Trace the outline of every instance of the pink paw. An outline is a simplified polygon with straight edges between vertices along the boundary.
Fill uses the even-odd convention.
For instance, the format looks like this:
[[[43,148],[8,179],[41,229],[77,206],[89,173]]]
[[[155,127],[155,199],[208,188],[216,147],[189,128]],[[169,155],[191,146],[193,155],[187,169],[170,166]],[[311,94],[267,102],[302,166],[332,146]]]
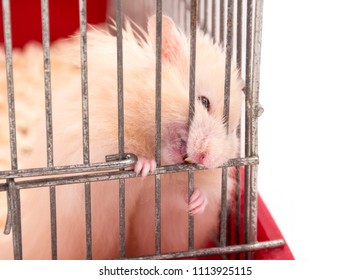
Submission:
[[[188,201],[188,195],[186,192],[185,198],[187,203],[189,203],[188,207],[188,211],[193,215],[199,214],[203,213],[208,203],[208,201],[207,197],[203,192],[196,188],[195,188],[193,193],[190,198],[190,201]]]
[[[139,175],[140,173],[142,177],[143,177],[147,176],[149,172],[151,172],[155,171],[156,167],[156,163],[154,159],[150,160],[146,159],[142,157],[138,157],[138,159],[134,167],[134,171]]]

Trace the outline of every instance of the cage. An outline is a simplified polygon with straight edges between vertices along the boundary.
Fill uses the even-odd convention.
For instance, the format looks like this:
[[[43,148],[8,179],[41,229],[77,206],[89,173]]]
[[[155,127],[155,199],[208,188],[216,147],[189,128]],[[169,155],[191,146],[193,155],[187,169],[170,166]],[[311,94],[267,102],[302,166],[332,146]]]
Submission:
[[[0,40],[4,42],[2,62],[5,71],[1,75],[1,139],[0,202],[2,234],[0,241],[0,246],[11,243],[14,259],[28,258],[26,246],[36,230],[35,226],[26,232],[23,225],[25,190],[42,189],[46,191],[47,217],[49,241],[45,243],[49,253],[45,258],[58,259],[72,257],[61,253],[60,232],[64,228],[73,233],[72,225],[61,223],[56,214],[60,212],[59,190],[62,186],[73,189],[75,184],[79,184],[82,194],[82,203],[84,234],[79,241],[83,243],[82,253],[86,259],[96,258],[95,230],[96,220],[93,206],[97,183],[114,182],[113,187],[119,194],[112,200],[118,217],[118,228],[112,231],[120,244],[111,249],[118,250],[117,258],[129,258],[126,242],[130,237],[128,233],[129,223],[126,216],[126,204],[131,203],[125,196],[135,180],[141,180],[129,167],[136,163],[138,157],[124,148],[124,124],[125,120],[123,104],[124,93],[123,82],[130,77],[123,73],[123,58],[127,50],[120,39],[125,35],[122,30],[123,17],[129,17],[137,26],[136,35],[141,41],[147,26],[147,20],[151,15],[156,14],[155,104],[154,133],[156,168],[147,178],[153,182],[153,213],[151,217],[154,233],[152,237],[154,250],[153,254],[137,255],[141,259],[210,258],[249,259],[293,259],[292,254],[257,191],[257,168],[258,162],[257,133],[258,117],[263,112],[258,100],[260,54],[263,0],[229,0],[221,1],[211,0],[103,1],[84,0],[76,1],[41,1],[40,5],[33,1],[16,1],[2,0]],[[223,93],[229,105],[228,95],[233,82],[231,75],[232,65],[236,65],[245,83],[245,100],[238,132],[240,140],[240,153],[238,158],[233,158],[221,165],[219,169],[222,175],[218,181],[221,205],[218,211],[218,233],[209,240],[206,246],[196,247],[194,229],[197,216],[187,214],[187,248],[164,252],[162,242],[162,216],[165,208],[161,189],[168,174],[180,174],[186,178],[189,198],[194,191],[194,177],[205,168],[195,164],[184,163],[169,165],[161,165],[161,141],[162,57],[162,14],[167,14],[190,39],[189,58],[189,113],[194,109],[196,67],[196,45],[197,33],[202,32],[224,49],[225,57],[223,83]],[[116,70],[116,83],[113,88],[118,96],[118,111],[114,116],[118,121],[118,134],[111,136],[119,139],[115,153],[101,155],[105,160],[96,162],[90,158],[91,150],[99,147],[91,145],[90,132],[94,129],[89,122],[90,88],[88,73],[93,66],[89,65],[88,24],[104,25],[112,19],[117,25],[110,32],[116,43],[114,47]],[[56,67],[57,61],[53,60],[51,46],[62,38],[72,34],[79,28],[80,58],[79,90],[82,96],[79,120],[81,124],[81,159],[66,165],[56,164],[55,141],[55,123],[53,119],[54,93],[52,68]],[[30,101],[19,101],[15,73],[18,61],[15,56],[33,50],[27,45],[30,40],[40,41],[42,52],[32,51],[42,70],[38,70],[36,65],[31,65],[34,75],[42,75],[42,101],[40,105]],[[23,141],[35,119],[27,115],[21,116],[17,108],[24,112],[38,110],[45,121],[45,150],[46,164],[39,167],[21,167],[21,158],[31,157],[30,150]],[[233,178],[233,192],[227,193],[228,178]],[[24,92],[35,79],[28,74],[28,85],[24,84]],[[110,239],[106,230],[101,239]],[[59,81],[65,85],[64,79],[69,79],[70,73]],[[33,204],[41,204],[40,200],[33,200]],[[19,55],[23,61],[29,56]],[[25,96],[31,100],[34,96]],[[230,117],[227,111],[224,116]]]

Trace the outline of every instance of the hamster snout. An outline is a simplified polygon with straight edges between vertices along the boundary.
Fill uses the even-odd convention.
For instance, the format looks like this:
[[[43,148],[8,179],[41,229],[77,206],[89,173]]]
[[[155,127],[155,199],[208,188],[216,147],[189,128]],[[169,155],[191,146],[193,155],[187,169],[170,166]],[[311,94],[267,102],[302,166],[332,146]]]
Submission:
[[[231,158],[235,149],[237,148],[236,138],[231,133],[227,134],[226,128],[220,119],[214,117],[205,112],[198,110],[195,114],[194,118],[190,126],[187,144],[187,150],[188,160],[204,166],[208,168],[215,168],[221,165]]]
[[[231,133],[227,134],[225,126],[219,120],[208,115],[207,116],[200,113],[195,115],[189,129],[187,124],[175,124],[168,126],[165,133],[162,136],[162,156],[165,164],[180,164],[185,162],[194,163],[210,168],[215,168],[221,165],[231,158],[232,152],[237,145],[235,138]]]

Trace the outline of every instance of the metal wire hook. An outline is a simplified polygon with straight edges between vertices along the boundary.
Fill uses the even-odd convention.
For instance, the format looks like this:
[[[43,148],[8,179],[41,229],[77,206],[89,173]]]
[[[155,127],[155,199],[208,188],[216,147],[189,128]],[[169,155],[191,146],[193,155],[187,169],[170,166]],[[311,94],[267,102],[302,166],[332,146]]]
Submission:
[[[129,167],[135,165],[138,159],[138,157],[134,154],[130,153],[126,153],[121,156],[118,154],[106,155],[105,158],[106,162],[118,162],[119,164],[118,168],[119,167],[122,168]]]
[[[11,203],[10,193],[11,192],[7,191],[7,215],[5,224],[4,233],[5,235],[9,235],[11,233],[12,223],[12,217],[10,209],[10,201]]]

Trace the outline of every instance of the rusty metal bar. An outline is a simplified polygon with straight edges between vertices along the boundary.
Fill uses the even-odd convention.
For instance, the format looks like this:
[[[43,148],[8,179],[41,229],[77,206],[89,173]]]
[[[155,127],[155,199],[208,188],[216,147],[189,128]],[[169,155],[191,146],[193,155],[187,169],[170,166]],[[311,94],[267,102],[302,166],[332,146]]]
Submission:
[[[257,156],[258,152],[257,137],[257,120],[260,107],[258,102],[259,82],[259,73],[261,46],[262,21],[263,5],[263,0],[248,0],[247,5],[247,29],[246,52],[246,113],[245,120],[246,118],[245,137],[246,141],[245,152],[245,156]],[[249,166],[245,168],[245,222],[245,243],[253,243],[257,242],[257,167],[253,166]],[[247,257],[252,258],[252,254],[248,254]]]
[[[119,155],[119,159],[122,159],[124,154],[124,98],[123,75],[123,45],[122,28],[123,24],[122,19],[122,5],[121,0],[116,0],[116,15],[117,49],[117,68],[118,108],[118,139]],[[125,258],[125,192],[125,180],[120,178],[119,183],[119,221],[120,253],[121,258]]]
[[[49,168],[24,169],[20,174],[14,173],[11,171],[5,172],[1,172],[5,176],[2,178],[9,179],[35,177],[41,176],[46,178],[42,179],[37,179],[42,181],[45,180],[51,180],[60,182],[58,178],[51,178],[47,176],[59,176],[64,174],[81,173],[88,173],[81,175],[75,177],[77,178],[92,175],[92,172],[100,172],[94,174],[102,174],[101,172],[105,170],[110,170],[109,174],[114,174],[116,179],[124,178],[123,179],[138,177],[133,171],[115,171],[120,169],[121,163],[116,161],[116,165],[108,165],[104,164],[102,168],[98,169],[98,168],[85,167],[79,168],[73,165],[69,166],[58,167],[58,171],[56,168],[47,169]],[[196,164],[179,164],[175,165],[162,166],[158,168],[153,172],[148,175],[162,174],[189,171],[202,170],[206,169],[205,167],[194,165]],[[225,167],[245,165],[255,165],[259,163],[258,157],[249,157],[247,158],[241,158],[231,159],[227,162],[218,167]],[[0,184],[0,191],[6,191],[8,187],[7,184]],[[128,164],[128,166],[136,164],[134,163],[136,158],[133,154],[134,159],[130,159],[131,164]],[[17,184],[23,188],[23,181],[18,181]],[[66,176],[61,179],[65,181],[70,177]],[[72,167],[73,172],[70,172]],[[85,182],[84,180],[79,183]],[[115,156],[118,158],[118,155]]]
[[[92,163],[87,165],[85,164],[80,164],[61,166],[57,166],[42,168],[35,168],[14,170],[4,171],[0,171],[0,179],[10,179],[43,176],[61,175],[73,173],[77,173],[92,172],[124,168],[132,166],[137,162],[137,158],[134,154],[126,153],[123,160],[119,160],[119,155],[110,155],[106,156],[106,163]]]
[[[235,36],[236,42],[236,65],[240,72],[242,68],[242,38],[243,18],[243,1],[241,0],[237,0],[236,13],[236,22],[237,26],[236,31],[236,38]]]
[[[10,179],[8,181],[10,197],[10,203],[9,207],[11,212],[11,220],[12,230],[13,242],[14,258],[15,260],[19,260],[23,259],[22,246],[22,241],[21,218],[21,209],[20,194],[20,190],[18,189],[17,188],[14,180]]]
[[[12,35],[11,24],[10,5],[9,0],[2,0],[3,19],[4,39],[5,50],[6,66],[7,87],[8,105],[9,123],[10,143],[11,165],[11,170],[18,170],[17,147],[16,130],[15,107],[14,89],[13,72],[12,49]]]
[[[156,5],[156,61],[155,94],[156,98],[155,103],[156,104],[155,109],[156,137],[155,135],[155,155],[156,163],[157,167],[161,166],[161,102],[162,76],[162,54],[161,56],[162,48],[162,0],[157,0]],[[161,175],[155,175],[155,253],[160,255],[161,251]]]
[[[12,48],[12,38],[10,5],[9,0],[2,0],[3,22],[6,65],[7,88],[9,119],[10,146],[11,162],[11,168],[15,173],[18,169],[17,148],[16,130],[15,107],[13,73]],[[22,242],[21,223],[20,200],[20,193],[16,186],[15,181],[12,179],[7,180],[8,202],[8,210],[4,233],[9,234],[12,228],[14,257],[16,259],[22,259]]]
[[[202,24],[204,32],[207,32],[208,30],[208,20],[209,16],[208,7],[208,0],[204,0],[204,15],[203,26]]]
[[[197,0],[191,0],[190,27],[190,53],[189,90],[189,128],[191,123],[194,116],[195,110],[195,86],[196,64],[196,40],[197,18]],[[193,215],[189,212],[188,221],[188,242],[189,250],[194,250],[194,219]],[[191,194],[192,195],[194,191],[194,174],[191,170],[188,173],[188,199],[190,203]]]
[[[271,248],[276,248],[284,245],[285,243],[283,239],[277,239],[277,240],[258,242],[254,244],[247,244],[231,246],[211,248],[205,249],[201,249],[190,251],[179,252],[166,254],[145,256],[137,258],[132,258],[130,259],[149,260],[167,259],[186,258],[197,257],[213,255],[219,255],[231,253],[245,252],[261,250]]]
[[[52,107],[51,84],[51,77],[50,54],[50,40],[49,17],[49,9],[48,0],[41,0],[41,9],[42,31],[43,50],[44,68],[45,101],[46,115],[46,122],[47,162],[47,166],[50,167],[54,166],[53,151],[53,136],[52,113]],[[56,193],[55,186],[50,186],[50,206],[51,240],[51,251],[52,259],[57,259],[57,232],[56,209]]]
[[[216,2],[216,0],[212,0],[212,9],[211,26],[211,35],[214,40],[217,41],[217,37],[216,33],[217,35],[216,24],[216,10],[217,12],[216,5],[217,0]]]
[[[219,42],[222,44],[224,44],[224,37],[225,27],[224,29],[225,23],[225,8],[224,10],[225,4],[224,6],[225,2],[224,0],[222,1],[220,1],[220,15],[219,19],[220,23],[219,24],[220,28],[219,35]],[[228,7],[229,7],[229,2],[228,5],[227,3]],[[228,17],[228,13],[227,12],[227,17]],[[233,5],[234,4],[230,5],[233,6]],[[226,11],[229,12],[228,10]]]
[[[82,96],[82,116],[83,138],[83,164],[90,164],[90,154],[89,131],[89,107],[88,84],[88,78],[87,43],[87,7],[86,0],[79,0],[79,10],[80,32],[80,40],[81,62],[81,74]],[[90,182],[85,182],[85,203],[86,237],[86,259],[92,259],[92,237],[91,214],[91,189]]]
[[[233,0],[228,0],[227,7],[227,23],[226,46],[225,76],[224,99],[224,103],[223,120],[225,124],[227,132],[228,134],[229,126],[229,119],[230,97],[230,93],[232,66],[232,60],[233,28]],[[220,237],[220,246],[226,246],[227,228],[227,196],[228,170],[225,166],[222,170],[222,181],[221,204]]]

